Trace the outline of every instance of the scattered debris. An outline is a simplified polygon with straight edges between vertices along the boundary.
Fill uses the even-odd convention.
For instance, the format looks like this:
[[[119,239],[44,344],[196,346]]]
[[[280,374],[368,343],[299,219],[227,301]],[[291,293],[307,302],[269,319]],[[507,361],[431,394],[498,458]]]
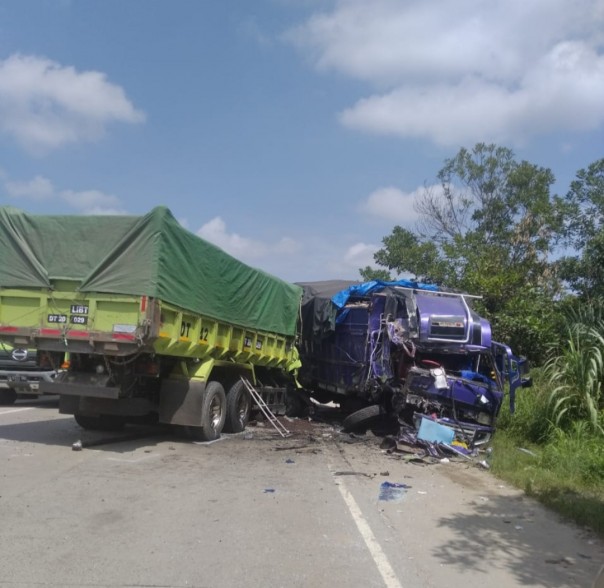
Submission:
[[[455,432],[452,428],[442,425],[426,416],[422,415],[419,428],[417,434],[417,439],[419,440],[436,443],[442,443],[448,445],[452,443],[455,437]]]
[[[75,451],[81,451],[82,449],[82,443],[80,439],[72,444],[72,450]]]
[[[380,448],[387,451],[388,452],[393,452],[398,450],[397,443],[397,442],[394,438],[390,437],[385,437],[380,444]]]
[[[364,476],[369,478],[373,478],[374,476],[375,475],[364,473],[366,472],[348,471],[338,471],[334,473],[334,476]]]
[[[274,450],[277,451],[292,450],[303,449],[309,447],[308,443],[303,445],[283,446],[275,447]]]
[[[397,502],[401,500],[404,496],[406,494],[406,490],[412,488],[409,485],[385,481],[380,484],[380,488],[378,500],[381,501]]]
[[[264,491],[264,493],[275,493],[275,489],[273,488],[265,488]]]
[[[285,460],[285,463],[289,464],[293,464],[296,462],[293,459],[289,458]]]
[[[545,563],[552,564],[561,564],[565,566],[574,565],[575,565],[575,563],[572,559],[567,557],[561,556],[562,557],[547,559],[546,558]]]
[[[536,458],[539,457],[537,454],[530,450],[523,448],[517,447],[518,451],[522,452]]]

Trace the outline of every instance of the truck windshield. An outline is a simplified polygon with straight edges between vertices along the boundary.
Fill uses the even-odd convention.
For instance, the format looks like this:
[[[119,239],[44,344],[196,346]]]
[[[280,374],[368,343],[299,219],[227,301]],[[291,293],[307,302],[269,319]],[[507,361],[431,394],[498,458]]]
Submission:
[[[418,351],[416,358],[416,363],[421,367],[425,367],[429,368],[438,366],[443,367],[448,374],[487,383],[491,383],[498,378],[498,374],[492,356],[487,352],[445,353],[424,352],[424,353]]]

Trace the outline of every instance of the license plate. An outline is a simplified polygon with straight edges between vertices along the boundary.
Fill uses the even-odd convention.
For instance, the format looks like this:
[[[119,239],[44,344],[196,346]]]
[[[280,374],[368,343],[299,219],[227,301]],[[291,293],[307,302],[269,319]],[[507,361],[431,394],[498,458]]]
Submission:
[[[54,323],[63,324],[67,323],[67,315],[59,314],[50,314],[48,315],[47,316],[47,322],[50,323]]]

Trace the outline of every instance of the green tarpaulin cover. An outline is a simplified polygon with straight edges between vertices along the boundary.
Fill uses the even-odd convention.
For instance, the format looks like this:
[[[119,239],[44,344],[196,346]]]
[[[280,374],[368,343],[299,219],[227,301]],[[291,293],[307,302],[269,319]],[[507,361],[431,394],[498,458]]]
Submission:
[[[79,281],[78,291],[148,296],[160,299],[196,313],[244,327],[294,336],[302,289],[245,264],[183,228],[166,207],[157,207],[144,216],[56,216],[31,215],[11,207],[0,207],[0,288],[52,288],[54,280],[66,279]]]

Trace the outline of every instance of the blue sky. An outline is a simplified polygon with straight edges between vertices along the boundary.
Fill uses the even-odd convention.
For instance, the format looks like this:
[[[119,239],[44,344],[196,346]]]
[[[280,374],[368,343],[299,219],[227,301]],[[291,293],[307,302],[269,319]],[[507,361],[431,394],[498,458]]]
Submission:
[[[445,159],[481,140],[513,148],[517,157],[553,169],[557,193],[564,194],[577,170],[604,156],[604,0],[182,0],[6,0],[0,6],[0,202],[37,214],[144,214],[157,205],[166,205],[183,225],[244,261],[290,281],[355,278],[396,223],[413,228],[415,193],[433,182]]]

